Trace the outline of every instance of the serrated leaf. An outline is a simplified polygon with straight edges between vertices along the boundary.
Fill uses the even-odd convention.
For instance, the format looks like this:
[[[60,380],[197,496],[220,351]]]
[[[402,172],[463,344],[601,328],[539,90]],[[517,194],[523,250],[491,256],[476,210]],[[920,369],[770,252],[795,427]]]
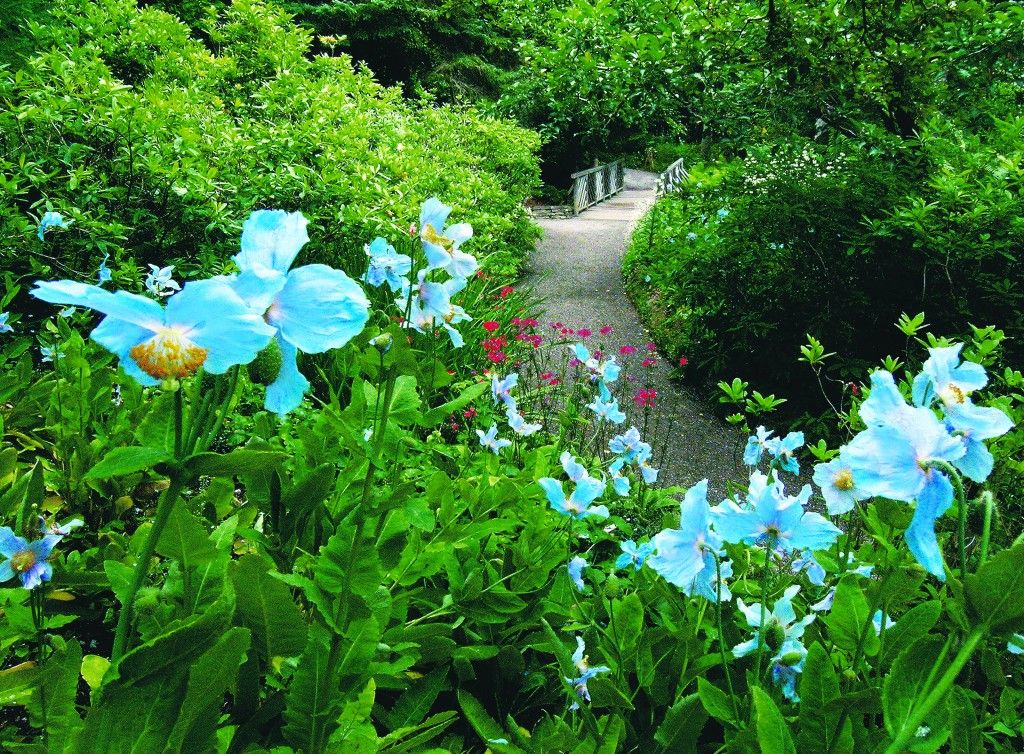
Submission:
[[[839,698],[840,690],[838,678],[827,651],[816,641],[808,650],[799,686],[799,729],[798,742],[800,751],[813,751],[820,748],[840,754],[853,754],[852,722],[847,718],[841,731],[836,731],[841,714],[832,702]]]
[[[277,656],[289,657],[301,654],[306,644],[307,625],[287,586],[269,574],[269,564],[257,554],[249,554],[232,563],[230,573],[236,596],[236,614],[240,622],[252,631],[253,646],[265,664]]]

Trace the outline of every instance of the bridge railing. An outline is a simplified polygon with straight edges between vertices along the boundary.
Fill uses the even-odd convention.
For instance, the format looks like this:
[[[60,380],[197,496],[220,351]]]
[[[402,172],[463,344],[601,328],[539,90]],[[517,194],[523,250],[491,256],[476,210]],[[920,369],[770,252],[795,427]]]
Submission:
[[[688,173],[684,165],[684,159],[680,158],[659,175],[657,186],[657,191],[658,195],[663,195],[671,193],[688,178]]]
[[[621,161],[616,161],[571,174],[573,182],[571,191],[573,211],[578,214],[587,208],[613,196],[624,189],[624,167]]]

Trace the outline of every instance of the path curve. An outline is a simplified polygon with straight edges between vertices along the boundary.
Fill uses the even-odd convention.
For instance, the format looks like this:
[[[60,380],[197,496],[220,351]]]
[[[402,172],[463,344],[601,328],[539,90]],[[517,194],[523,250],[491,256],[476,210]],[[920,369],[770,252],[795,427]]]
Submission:
[[[614,332],[604,340],[618,352],[620,345],[635,345],[640,351],[651,339],[624,290],[620,265],[634,225],[654,201],[657,174],[627,169],[622,193],[570,219],[538,219],[543,233],[528,266],[525,282],[542,300],[546,321],[561,321],[571,328],[613,326]],[[727,479],[745,480],[747,472],[737,452],[745,438],[715,416],[708,399],[670,379],[670,367],[659,354],[653,375],[659,413],[674,420],[671,430],[664,419],[656,430],[649,430],[649,439],[655,450],[655,465],[661,467],[660,481],[668,485],[690,485],[705,477],[709,478],[713,503],[725,495]],[[633,373],[639,372],[640,354],[630,357]]]

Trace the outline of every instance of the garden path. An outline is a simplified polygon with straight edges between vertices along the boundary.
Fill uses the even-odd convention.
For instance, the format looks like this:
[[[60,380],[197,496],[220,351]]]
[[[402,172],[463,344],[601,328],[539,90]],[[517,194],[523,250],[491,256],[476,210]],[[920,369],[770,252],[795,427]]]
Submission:
[[[637,354],[625,358],[628,368],[622,372],[640,375],[646,345],[651,339],[624,290],[620,265],[634,225],[654,201],[656,174],[627,169],[623,192],[569,219],[538,219],[544,233],[531,259],[525,283],[542,299],[546,322],[560,321],[573,328],[586,327],[596,332],[605,324],[615,328],[610,336],[598,338],[615,354],[622,345],[636,346]],[[649,428],[647,439],[655,449],[654,465],[661,468],[659,480],[668,485],[690,485],[705,477],[709,478],[712,505],[724,495],[727,479],[744,480],[747,474],[740,457],[744,438],[715,415],[708,396],[698,396],[693,390],[670,379],[672,365],[659,355],[652,374],[660,423]]]

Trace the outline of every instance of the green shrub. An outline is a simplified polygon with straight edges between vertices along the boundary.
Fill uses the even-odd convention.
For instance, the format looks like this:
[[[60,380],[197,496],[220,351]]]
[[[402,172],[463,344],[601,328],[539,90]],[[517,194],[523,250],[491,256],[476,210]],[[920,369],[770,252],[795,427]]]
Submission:
[[[301,210],[319,230],[315,258],[361,274],[364,242],[413,214],[424,196],[441,195],[478,231],[471,248],[488,265],[507,273],[519,266],[537,233],[522,205],[538,181],[537,135],[468,108],[405,102],[398,90],[383,88],[345,57],[308,56],[310,35],[290,22],[288,14],[255,0],[240,0],[208,22],[201,42],[179,20],[155,8],[138,9],[131,0],[62,0],[52,10],[53,23],[38,32],[40,53],[21,70],[0,79],[0,183],[7,200],[0,204],[0,258],[5,270],[24,275],[43,264],[88,275],[108,252],[117,277],[137,277],[137,265],[177,263],[184,273],[200,268],[217,270],[236,249],[239,223],[253,209],[267,206]],[[75,220],[69,230],[49,235],[44,246],[34,238],[36,220],[48,208]]]

